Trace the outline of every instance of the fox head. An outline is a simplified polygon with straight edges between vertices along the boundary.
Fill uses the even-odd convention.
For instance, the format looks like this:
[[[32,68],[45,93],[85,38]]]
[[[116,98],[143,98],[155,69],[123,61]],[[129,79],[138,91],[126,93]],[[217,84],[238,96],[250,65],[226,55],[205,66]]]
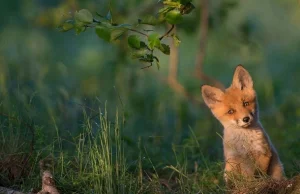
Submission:
[[[218,88],[207,85],[202,85],[202,95],[205,103],[211,110],[214,115],[221,123],[225,127],[241,127],[246,128],[257,122],[258,118],[258,106],[256,98],[256,94],[253,86],[253,82],[251,77],[247,70],[241,65],[238,65],[235,70],[231,86],[224,91]]]

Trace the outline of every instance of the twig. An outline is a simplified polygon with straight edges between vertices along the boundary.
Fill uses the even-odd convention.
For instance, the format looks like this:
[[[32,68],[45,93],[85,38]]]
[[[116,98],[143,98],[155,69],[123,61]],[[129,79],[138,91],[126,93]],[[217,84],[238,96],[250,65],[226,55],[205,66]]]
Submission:
[[[211,78],[203,73],[203,66],[204,60],[206,53],[207,41],[208,33],[208,29],[209,9],[209,1],[207,0],[202,0],[201,8],[201,12],[200,29],[200,38],[198,50],[196,58],[195,66],[195,70],[196,76],[197,78],[206,82],[213,84],[213,85],[222,89],[224,88],[224,85],[218,81],[212,78]]]
[[[169,70],[168,79],[169,81],[174,80],[178,79],[177,78],[178,66],[179,59],[178,61],[179,55],[178,47],[175,44],[173,39],[170,43],[170,49],[169,66]],[[174,28],[175,34],[176,32],[176,28]]]
[[[178,82],[177,76],[178,72],[179,54],[179,50],[176,46],[173,39],[172,41],[171,39],[170,48],[169,69],[167,83],[172,90],[177,93],[181,95],[190,100],[193,104],[198,105],[199,103],[200,102],[193,97],[195,96],[190,95],[186,90],[183,85]],[[173,28],[171,27],[172,30],[176,31],[176,28],[172,24]]]
[[[138,33],[144,36],[148,37],[148,35],[142,32],[135,29],[129,28],[127,28],[128,30],[133,32]],[[89,28],[94,28],[98,25],[93,24],[91,25],[84,25],[84,27]],[[101,22],[95,19],[93,19],[93,23],[94,22],[98,24],[101,24]]]
[[[175,25],[173,23],[171,27],[171,28],[163,35],[158,39],[161,40],[165,37],[169,35],[170,32],[174,29]]]
[[[146,69],[152,66],[154,64],[150,63],[151,64],[141,68],[142,69]]]
[[[127,30],[138,33],[147,37],[148,37],[148,35],[144,33],[134,29],[131,29],[131,28]]]

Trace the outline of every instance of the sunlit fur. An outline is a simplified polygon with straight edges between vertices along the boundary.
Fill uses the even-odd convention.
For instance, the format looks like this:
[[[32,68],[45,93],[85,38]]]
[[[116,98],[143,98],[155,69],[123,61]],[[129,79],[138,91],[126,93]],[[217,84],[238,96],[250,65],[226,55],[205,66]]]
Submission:
[[[220,121],[224,128],[223,142],[225,162],[225,172],[224,176],[227,183],[230,175],[241,175],[244,177],[253,177],[259,173],[266,174],[277,180],[284,178],[283,168],[276,150],[272,144],[267,134],[259,121],[258,105],[255,91],[253,88],[253,82],[249,72],[240,65],[236,68],[231,86],[224,91],[217,88],[206,85],[202,86],[202,95],[205,102],[212,112],[215,117]]]
[[[240,127],[248,127],[251,123],[255,123],[258,119],[258,115],[255,91],[251,89],[245,90],[243,91],[236,88],[229,87],[225,92],[220,99],[221,99],[222,103],[222,106],[215,106],[212,110],[216,118],[222,123],[224,127],[234,126],[236,125]],[[249,123],[244,123],[242,119],[247,116],[251,119]],[[234,111],[233,114],[229,114],[228,112],[231,108]],[[249,105],[244,107],[243,103],[245,102],[249,103]]]

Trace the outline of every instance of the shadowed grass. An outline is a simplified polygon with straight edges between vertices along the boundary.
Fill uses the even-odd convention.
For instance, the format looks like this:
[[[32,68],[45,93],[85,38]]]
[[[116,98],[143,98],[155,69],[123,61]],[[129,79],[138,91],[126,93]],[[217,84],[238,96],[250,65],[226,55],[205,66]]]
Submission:
[[[0,185],[25,191],[38,191],[41,187],[41,183],[40,170],[50,170],[53,174],[58,189],[63,193],[189,193],[211,191],[216,191],[218,181],[209,184],[210,180],[215,181],[218,168],[211,170],[207,164],[205,169],[199,168],[196,163],[193,172],[189,172],[187,156],[185,151],[181,152],[182,148],[173,148],[175,159],[175,165],[166,165],[159,167],[152,162],[147,150],[143,145],[141,138],[139,138],[138,147],[139,152],[138,157],[135,161],[127,161],[126,158],[127,151],[122,138],[122,127],[124,123],[119,123],[119,114],[117,110],[114,122],[109,121],[106,110],[96,121],[90,118],[84,113],[84,122],[82,127],[82,131],[78,136],[67,139],[60,136],[61,131],[54,125],[56,135],[51,144],[36,148],[30,158],[28,165],[26,165],[26,173],[15,175],[14,173],[21,171],[17,167],[24,168],[23,160],[18,159],[30,155],[24,151],[28,149],[26,138],[22,136],[20,124],[18,121],[13,122],[8,125],[13,129],[8,133],[1,133],[1,158]],[[41,128],[35,125],[35,130],[40,133]],[[150,163],[150,167],[144,167],[145,162]],[[7,141],[14,137],[13,141]],[[1,124],[7,125],[6,121]],[[35,137],[38,139],[46,137]],[[184,147],[183,150],[189,150]],[[209,164],[213,167],[215,164]],[[6,150],[5,154],[2,150]],[[42,164],[38,165],[42,160]]]
[[[99,119],[89,117],[84,110],[82,130],[78,136],[70,138],[62,137],[60,129],[54,125],[56,134],[51,144],[36,147],[33,153],[29,153],[30,142],[29,137],[21,135],[27,132],[21,131],[23,124],[18,120],[5,120],[0,123],[11,130],[1,131],[1,152],[0,185],[23,191],[38,191],[41,187],[41,181],[40,170],[49,170],[53,173],[56,184],[61,193],[147,193],[151,194],[162,193],[256,193],[295,193],[299,184],[299,178],[277,182],[264,177],[252,180],[234,179],[233,187],[229,190],[225,188],[223,180],[223,163],[213,162],[203,155],[201,145],[192,129],[191,131],[191,139],[183,145],[173,145],[174,160],[167,164],[158,165],[154,163],[143,143],[142,138],[138,138],[137,147],[138,152],[137,157],[133,162],[127,159],[129,150],[123,138],[124,118],[120,124],[118,111],[116,111],[114,122],[108,119],[108,114],[106,110],[102,113],[99,109]],[[36,134],[40,133],[42,127],[34,126]],[[36,138],[37,142],[46,137],[37,135]],[[28,163],[24,164],[25,159],[29,157]],[[38,164],[43,161],[43,166]],[[22,167],[27,169],[21,171]]]

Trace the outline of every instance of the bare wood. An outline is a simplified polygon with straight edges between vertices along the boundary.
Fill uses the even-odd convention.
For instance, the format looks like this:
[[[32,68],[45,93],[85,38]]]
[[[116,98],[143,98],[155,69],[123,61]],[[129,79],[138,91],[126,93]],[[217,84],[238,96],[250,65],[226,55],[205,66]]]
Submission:
[[[209,83],[219,88],[224,89],[224,85],[220,82],[204,74],[203,70],[203,66],[206,53],[207,42],[208,36],[208,29],[209,9],[209,1],[207,0],[202,0],[201,9],[201,18],[200,22],[199,45],[196,57],[195,64],[195,69],[196,77],[201,80],[205,82]]]
[[[169,35],[175,27],[175,26],[176,25],[172,24],[169,30],[163,35],[158,39],[161,40]]]
[[[171,40],[170,45],[170,53],[169,62],[169,66],[168,81],[171,82],[173,81],[171,80],[177,80],[178,65],[179,61],[179,50],[177,46],[175,45],[174,40]],[[174,33],[176,33],[176,26],[174,29]]]
[[[39,163],[41,174],[42,172],[42,190],[37,193],[40,194],[59,194],[59,192],[56,187],[54,179],[52,173],[48,170],[44,170],[47,168],[47,164],[50,160],[49,158],[47,159],[41,160]]]
[[[177,46],[175,44],[174,40],[172,39],[170,43],[170,49],[169,66],[169,70],[168,75],[167,82],[169,86],[173,91],[190,100],[193,104],[197,105],[200,103],[193,97],[195,96],[190,95],[186,90],[183,85],[178,82],[178,73],[179,55],[179,50]],[[176,26],[175,28],[173,24],[171,28],[176,34]]]
[[[38,191],[38,194],[50,193],[48,194],[59,194],[59,193],[55,185],[55,183],[52,175],[50,171],[45,171],[43,172],[42,181],[42,189],[39,193]]]

